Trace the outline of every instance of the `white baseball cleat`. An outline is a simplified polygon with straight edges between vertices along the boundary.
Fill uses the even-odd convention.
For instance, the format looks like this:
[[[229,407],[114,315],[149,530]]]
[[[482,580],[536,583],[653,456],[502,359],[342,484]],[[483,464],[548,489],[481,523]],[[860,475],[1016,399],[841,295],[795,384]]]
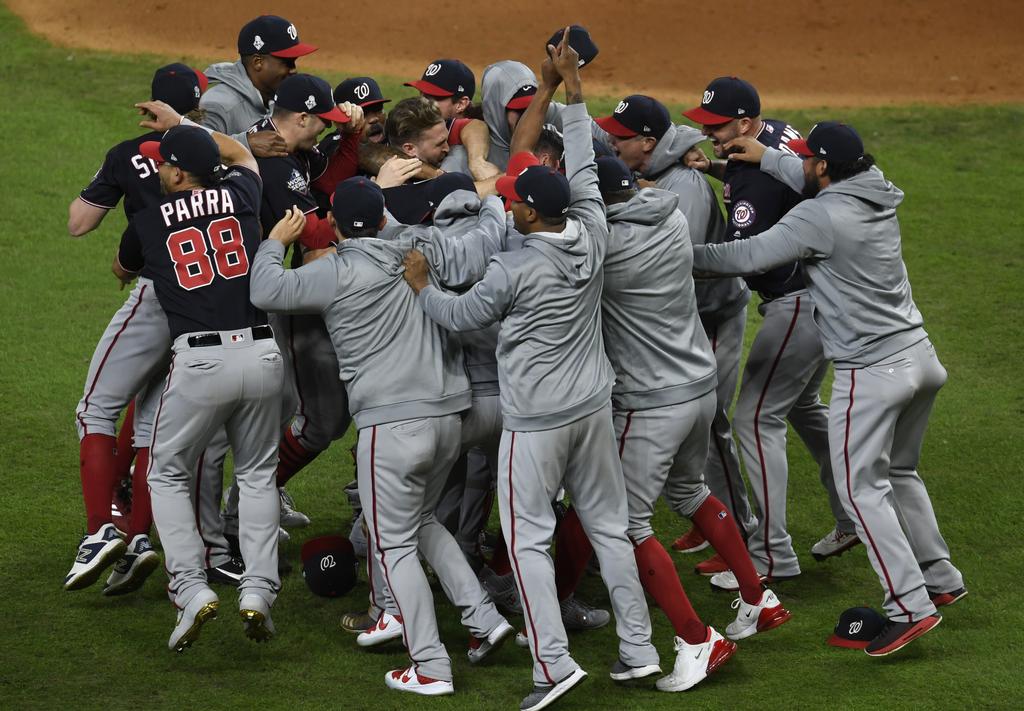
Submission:
[[[522,700],[519,711],[538,711],[549,706],[588,677],[586,672],[582,668],[577,669],[553,685],[535,685],[533,691]]]
[[[837,556],[854,547],[861,542],[856,533],[845,533],[838,530],[838,528],[835,528],[815,543],[811,550],[811,554],[816,561],[821,561],[833,556]]]
[[[730,640],[738,641],[782,625],[792,617],[791,613],[783,607],[775,594],[770,589],[764,589],[760,601],[754,605],[748,604],[739,597],[731,604],[733,609],[739,608],[736,620],[726,627],[726,635]]]
[[[739,585],[738,580],[732,570],[728,570],[711,576],[709,581],[712,588],[719,590],[731,592],[735,592],[739,590]],[[759,581],[763,584],[779,581],[786,581],[795,579],[798,575],[788,576],[767,576],[759,573]]]
[[[702,643],[692,645],[677,636],[674,640],[674,648],[677,655],[672,673],[656,682],[656,689],[667,692],[680,692],[691,688],[702,681],[732,656],[737,648],[735,644],[723,638],[716,630],[708,625],[706,641]]]
[[[390,641],[403,638],[403,622],[401,617],[383,612],[374,625],[364,632],[360,633],[356,639],[358,645],[364,647],[371,647],[386,643]]]
[[[92,585],[101,575],[104,570],[122,557],[127,549],[127,545],[117,529],[112,523],[102,525],[96,533],[83,536],[79,545],[75,561],[64,582],[64,589],[69,591],[81,589]]]
[[[284,487],[279,487],[280,517],[280,525],[285,528],[300,528],[309,526],[311,522],[307,515],[295,509],[294,501]]]
[[[111,596],[125,594],[136,590],[142,586],[150,574],[156,569],[160,561],[158,554],[153,549],[149,537],[143,533],[133,538],[125,553],[115,565],[113,570],[107,580],[102,595]]]
[[[253,593],[246,593],[239,598],[239,613],[244,625],[245,636],[256,642],[262,642],[269,641],[276,632],[270,614],[270,606],[260,595]]]
[[[186,648],[191,646],[199,636],[202,626],[207,622],[216,618],[219,605],[219,597],[209,588],[202,588],[185,607],[178,611],[177,622],[168,642],[169,649],[180,653]]]
[[[650,664],[638,666],[629,666],[620,660],[615,661],[610,671],[610,678],[615,681],[625,681],[638,680],[662,673],[661,667],[657,664]]]
[[[452,681],[439,680],[421,675],[412,666],[405,669],[399,669],[388,672],[385,676],[385,682],[388,687],[396,690],[414,693],[427,696],[449,695],[454,693],[454,687]]]
[[[525,628],[524,628],[516,633],[515,644],[520,647],[525,648],[529,648],[529,639]]]
[[[516,633],[515,628],[510,625],[507,621],[502,620],[502,622],[484,638],[471,637],[470,647],[467,653],[468,658],[471,663],[479,663],[499,648],[506,641]]]

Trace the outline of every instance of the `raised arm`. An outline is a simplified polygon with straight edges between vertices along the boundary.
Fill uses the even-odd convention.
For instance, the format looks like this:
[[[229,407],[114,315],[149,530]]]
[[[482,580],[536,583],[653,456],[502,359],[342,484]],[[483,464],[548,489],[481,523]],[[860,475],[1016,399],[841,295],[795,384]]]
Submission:
[[[466,150],[469,169],[471,174],[475,181],[487,181],[501,174],[501,170],[486,159],[490,148],[490,132],[485,122],[478,119],[472,119],[462,128],[460,133],[462,144]]]
[[[297,269],[286,270],[282,263],[287,246],[297,241],[303,230],[305,218],[300,209],[293,207],[271,231],[267,239],[260,246],[252,266],[250,278],[250,301],[257,308],[271,312],[300,313],[320,313],[332,302],[337,292],[337,273],[336,258],[318,259]]]
[[[80,237],[97,228],[107,214],[108,209],[87,203],[79,197],[76,196],[69,205],[68,212],[68,232],[73,237]]]
[[[247,146],[229,136],[193,122],[183,117],[167,104],[160,101],[149,101],[135,104],[136,108],[148,113],[149,117],[142,120],[139,126],[159,131],[166,131],[173,127],[182,123],[204,129],[209,132],[219,149],[222,163],[227,166],[239,166],[244,167],[258,174],[259,170],[256,160],[250,152]]]

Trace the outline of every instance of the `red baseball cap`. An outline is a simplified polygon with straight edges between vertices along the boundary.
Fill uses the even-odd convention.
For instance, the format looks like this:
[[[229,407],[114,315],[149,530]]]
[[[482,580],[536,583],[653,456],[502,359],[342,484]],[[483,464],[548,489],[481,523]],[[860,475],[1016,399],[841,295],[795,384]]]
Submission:
[[[496,182],[496,189],[500,195],[513,202],[522,202],[515,190],[515,180],[531,166],[540,165],[540,160],[531,152],[519,152],[511,157],[507,166],[506,175],[499,178]]]
[[[649,136],[659,140],[666,132],[671,124],[671,119],[667,108],[654,98],[643,95],[631,95],[619,102],[612,115],[595,119],[595,123],[608,133],[619,138],[631,138],[638,135]]]

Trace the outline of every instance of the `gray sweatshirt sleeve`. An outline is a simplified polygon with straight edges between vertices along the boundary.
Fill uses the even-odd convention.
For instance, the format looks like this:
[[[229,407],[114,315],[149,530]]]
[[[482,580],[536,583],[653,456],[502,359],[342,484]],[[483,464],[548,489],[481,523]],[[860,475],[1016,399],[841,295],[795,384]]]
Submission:
[[[286,270],[282,263],[286,247],[277,240],[266,240],[260,246],[252,266],[250,278],[250,301],[257,308],[270,312],[301,313],[320,313],[332,302],[337,294],[338,276],[335,255],[318,259],[297,269]]]
[[[458,296],[446,293],[432,286],[427,286],[418,294],[418,301],[422,309],[432,320],[449,331],[458,332],[479,330],[502,319],[514,299],[514,291],[508,273],[498,262],[492,262],[483,280],[479,281],[466,293]]]
[[[571,203],[569,214],[581,220],[589,230],[607,230],[605,208],[598,186],[597,170],[591,132],[591,121],[585,103],[567,105],[562,112],[564,132],[563,136],[566,173],[571,188]]]
[[[200,125],[218,132],[225,133],[227,125],[226,115],[227,117],[226,107],[221,102],[213,100],[204,102],[201,99],[200,106],[204,111],[203,119]]]
[[[760,166],[761,170],[776,179],[784,183],[798,193],[802,192],[804,185],[804,178],[801,158],[789,152],[768,147],[763,155]]]
[[[446,286],[453,288],[466,287],[483,279],[490,257],[504,249],[506,229],[505,213],[499,198],[490,197],[485,200],[479,213],[476,226],[459,236],[452,236],[437,228],[426,229],[410,228],[414,233],[414,246],[423,252],[440,282]]]
[[[833,241],[833,232],[831,222],[826,211],[811,199],[800,204],[788,213],[774,226],[752,239],[736,240],[722,244],[694,245],[694,270],[721,275],[745,275],[762,273],[772,268],[796,261],[828,258],[831,253]]]

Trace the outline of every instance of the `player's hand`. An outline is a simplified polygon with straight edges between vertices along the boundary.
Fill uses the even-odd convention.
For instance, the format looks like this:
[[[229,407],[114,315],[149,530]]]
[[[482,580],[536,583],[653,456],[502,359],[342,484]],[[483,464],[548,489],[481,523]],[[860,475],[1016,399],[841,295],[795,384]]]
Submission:
[[[553,61],[555,68],[563,81],[567,81],[572,77],[578,76],[579,70],[579,54],[571,46],[568,41],[570,33],[570,27],[566,27],[562,39],[556,48],[548,44],[548,51],[549,55]]]
[[[752,137],[744,136],[740,136],[724,144],[724,149],[728,154],[729,160],[735,160],[752,163],[760,163],[767,147]]]
[[[429,285],[428,278],[428,265],[425,257],[420,251],[413,249],[407,253],[403,261],[403,264],[405,268],[404,277],[406,281],[417,294],[424,288]]]
[[[182,122],[182,117],[176,110],[164,102],[160,101],[145,101],[134,105],[146,118],[140,121],[140,126],[155,131],[166,131]]]
[[[707,155],[699,147],[695,146],[689,149],[683,156],[682,161],[685,166],[702,172],[707,173],[711,166],[711,162]]]
[[[542,83],[546,86],[552,89],[556,89],[561,83],[562,79],[555,67],[552,57],[555,49],[552,45],[548,45],[548,54],[541,66],[541,73]]]
[[[253,156],[259,158],[263,158],[286,157],[288,154],[287,145],[284,138],[275,131],[266,130],[248,134],[246,138]]]
[[[297,241],[305,228],[306,218],[302,211],[297,207],[293,205],[285,214],[283,218],[275,225],[268,236],[268,239],[279,241],[286,246],[290,245]]]
[[[383,163],[375,179],[376,183],[383,189],[402,185],[417,175],[423,164],[419,159],[415,158],[404,159],[393,156]]]
[[[350,118],[349,122],[336,124],[336,126],[343,134],[359,134],[363,132],[366,126],[363,110],[361,106],[348,102],[344,102],[337,106]]]

